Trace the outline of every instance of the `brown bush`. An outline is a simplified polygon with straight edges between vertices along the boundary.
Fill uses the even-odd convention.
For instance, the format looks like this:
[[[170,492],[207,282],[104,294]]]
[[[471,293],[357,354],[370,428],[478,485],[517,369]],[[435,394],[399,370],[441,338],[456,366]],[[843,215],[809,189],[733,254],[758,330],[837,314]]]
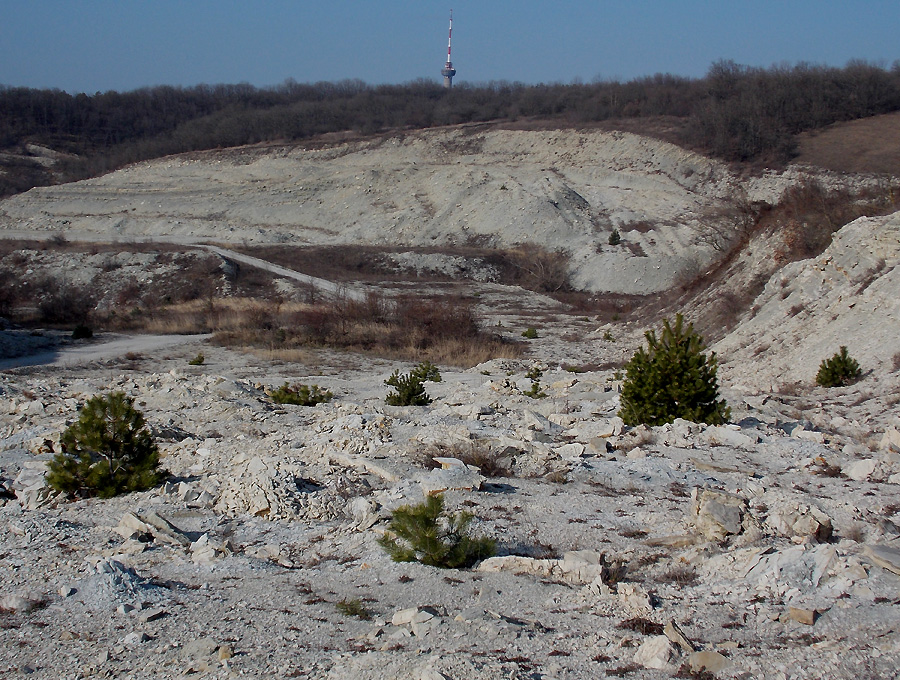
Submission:
[[[96,303],[94,296],[89,287],[71,284],[51,278],[46,278],[38,284],[39,296],[38,309],[41,320],[46,323],[55,324],[62,324],[86,322],[90,317]]]

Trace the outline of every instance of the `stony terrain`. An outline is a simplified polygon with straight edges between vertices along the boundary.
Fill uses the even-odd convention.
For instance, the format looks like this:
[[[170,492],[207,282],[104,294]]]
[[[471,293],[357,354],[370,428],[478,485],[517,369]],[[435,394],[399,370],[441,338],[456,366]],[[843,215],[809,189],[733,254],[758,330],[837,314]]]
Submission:
[[[823,255],[782,267],[734,329],[716,344],[723,395],[732,407],[732,423],[718,428],[679,421],[659,428],[625,428],[617,416],[621,378],[615,369],[571,373],[562,366],[621,364],[642,341],[642,323],[596,323],[543,296],[476,281],[485,322],[516,338],[527,324],[541,329],[525,360],[493,360],[466,370],[441,366],[443,381],[427,385],[435,403],[425,407],[387,407],[383,379],[409,364],[312,349],[296,364],[226,349],[197,338],[141,350],[96,339],[80,359],[57,344],[58,364],[0,368],[0,675],[63,678],[263,677],[456,679],[629,677],[840,678],[896,677],[900,653],[900,355],[898,280],[900,214],[847,224]],[[502,133],[434,132],[441,144],[424,144],[420,135],[383,140],[407,164],[386,179],[372,142],[341,149],[225,152],[214,188],[207,158],[166,159],[77,185],[38,190],[0,203],[0,216],[6,229],[143,238],[158,232],[166,239],[428,242],[460,238],[467,214],[480,231],[497,219],[497,242],[516,243],[520,232],[493,213],[509,191],[535,226],[528,238],[549,246],[577,242],[590,252],[577,276],[601,290],[622,271],[602,266],[609,229],[643,219],[663,227],[628,231],[649,257],[617,254],[666,272],[646,287],[660,287],[679,270],[663,263],[684,255],[703,211],[721,207],[735,189],[724,168],[681,150],[627,135],[585,134],[582,148],[550,133],[529,133],[500,145]],[[133,395],[160,444],[171,480],[158,489],[108,500],[66,501],[43,486],[43,469],[81,403],[108,389]],[[473,531],[497,539],[499,555],[465,571],[393,563],[376,543],[395,508],[443,489],[449,508],[474,513]],[[865,370],[861,382],[838,389],[814,387],[815,369],[844,343]],[[334,392],[334,401],[311,408],[275,405],[265,391],[286,381],[318,384]],[[448,469],[432,469],[432,458],[458,458],[480,450],[506,470],[498,476],[447,461]],[[373,205],[334,233],[324,231],[331,208],[343,219],[365,200]],[[796,170],[743,188],[760,197],[798,176]],[[89,254],[68,260],[72,273],[105,266]],[[140,274],[140,256],[123,257],[112,272]],[[397,224],[381,205],[394,180]],[[526,397],[536,365],[545,399]],[[35,253],[34,266],[61,267],[60,259]],[[378,198],[362,198],[369,182]],[[202,351],[204,364],[188,365]]]

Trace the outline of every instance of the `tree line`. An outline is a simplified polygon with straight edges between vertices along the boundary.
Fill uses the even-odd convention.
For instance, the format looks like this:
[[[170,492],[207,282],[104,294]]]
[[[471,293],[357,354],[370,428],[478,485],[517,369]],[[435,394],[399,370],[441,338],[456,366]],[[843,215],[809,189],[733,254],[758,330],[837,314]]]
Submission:
[[[67,179],[95,175],[132,162],[176,153],[271,141],[298,141],[328,132],[351,131],[367,134],[396,129],[414,129],[473,122],[543,120],[565,126],[666,117],[673,120],[673,140],[727,161],[785,162],[794,152],[796,133],[900,109],[900,61],[887,68],[856,60],[841,68],[807,64],[758,68],[722,61],[714,63],[704,77],[692,79],[663,73],[625,82],[607,81],[584,84],[461,83],[448,91],[433,81],[420,80],[398,85],[369,85],[359,80],[305,84],[290,80],[269,89],[244,84],[184,87],[160,86],[121,93],[113,91],[92,95],[0,86],[0,150],[32,142],[74,155],[61,169]],[[23,188],[0,186],[0,196]],[[49,181],[36,170],[34,183]]]

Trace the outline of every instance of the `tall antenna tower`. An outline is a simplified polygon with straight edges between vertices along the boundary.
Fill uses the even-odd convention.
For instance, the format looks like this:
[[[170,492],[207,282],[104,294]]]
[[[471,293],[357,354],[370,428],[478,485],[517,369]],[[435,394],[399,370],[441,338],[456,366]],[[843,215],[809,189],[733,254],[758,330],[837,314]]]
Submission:
[[[452,78],[456,75],[456,71],[453,67],[451,60],[452,19],[452,8],[450,14],[450,26],[448,36],[448,40],[447,61],[440,73],[444,77],[443,84],[445,88],[452,88]]]

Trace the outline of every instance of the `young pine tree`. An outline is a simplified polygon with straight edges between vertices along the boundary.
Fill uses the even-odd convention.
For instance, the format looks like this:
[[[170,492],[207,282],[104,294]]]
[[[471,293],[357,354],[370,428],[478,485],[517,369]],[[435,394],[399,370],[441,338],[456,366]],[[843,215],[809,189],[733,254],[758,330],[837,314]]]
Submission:
[[[484,537],[476,538],[469,535],[468,528],[473,518],[470,513],[462,512],[449,515],[444,513],[443,495],[427,496],[423,503],[414,506],[404,505],[393,511],[389,529],[391,533],[378,538],[378,543],[396,563],[417,561],[425,565],[443,568],[466,568],[495,554],[496,546],[494,540]]]
[[[846,346],[841,346],[839,352],[829,359],[823,360],[819,368],[816,378],[816,383],[821,386],[828,387],[846,386],[858,380],[861,374],[861,370],[857,361],[850,357]]]
[[[158,449],[145,425],[144,415],[133,406],[134,400],[121,392],[95,396],[87,401],[81,411],[77,422],[65,430],[60,439],[65,451],[58,453],[50,463],[46,482],[54,489],[76,495],[110,497],[123,493],[148,489],[160,482],[165,473],[160,469]]]
[[[619,415],[627,425],[645,424],[653,426],[671,422],[677,418],[711,424],[722,424],[730,418],[730,410],[724,400],[720,400],[716,375],[717,361],[714,352],[707,356],[703,352],[706,348],[700,335],[695,332],[691,323],[685,328],[682,314],[677,314],[674,326],[665,320],[662,334],[658,339],[652,330],[645,333],[648,349],[640,348],[626,366],[626,377],[623,387]]]

